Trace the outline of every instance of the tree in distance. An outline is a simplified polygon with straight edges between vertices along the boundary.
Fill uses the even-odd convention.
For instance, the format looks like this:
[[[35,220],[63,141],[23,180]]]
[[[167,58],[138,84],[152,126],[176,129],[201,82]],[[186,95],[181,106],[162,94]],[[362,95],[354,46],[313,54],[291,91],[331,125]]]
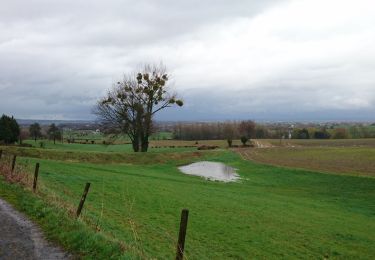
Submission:
[[[20,133],[20,129],[18,124],[16,120],[12,117],[6,116],[7,115],[3,115],[0,119],[0,142],[2,142],[6,144],[10,144],[14,143],[18,140]]]
[[[333,137],[335,139],[344,139],[348,138],[348,134],[346,129],[344,128],[337,128],[334,130]]]
[[[249,139],[254,137],[255,136],[256,128],[256,124],[254,121],[250,120],[244,120],[246,121],[241,121],[239,125],[239,131],[241,135],[241,136],[245,136]]]
[[[56,139],[61,139],[62,134],[59,128],[54,124],[54,123],[50,125],[48,131],[47,130],[47,134],[49,138],[49,139],[54,141],[54,145],[56,143]]]
[[[236,131],[235,126],[234,124],[230,122],[225,122],[223,128],[223,133],[227,141],[229,147],[232,147],[232,142],[236,135]]]
[[[314,138],[317,139],[329,139],[331,136],[329,132],[327,132],[327,131],[324,127],[323,129],[315,131],[314,134]]]
[[[149,143],[149,137],[152,132],[152,121],[155,114],[164,109],[173,105],[182,106],[184,103],[168,90],[168,84],[169,76],[166,72],[165,66],[161,65],[147,65],[138,73],[126,74],[121,82],[117,82],[104,98],[100,99],[93,111],[97,116],[104,128],[104,133],[125,134],[130,138],[134,152],[147,152]]]
[[[301,129],[299,129],[295,130],[296,134],[296,138],[299,139],[308,139],[310,138],[309,131],[305,128]]]
[[[26,140],[30,137],[29,130],[24,128],[22,128],[20,129],[19,140],[19,144],[22,145],[24,140]]]
[[[249,138],[247,136],[243,136],[240,138],[243,145],[244,147],[248,141],[249,141]]]
[[[239,131],[241,135],[241,141],[244,146],[245,146],[248,141],[255,136],[256,129],[256,125],[254,121],[250,120],[245,120],[247,121],[241,121],[239,125]]]
[[[29,128],[29,132],[30,134],[33,138],[36,143],[37,138],[41,137],[42,136],[41,132],[41,128],[39,124],[37,123],[33,123],[35,124],[31,124]]]

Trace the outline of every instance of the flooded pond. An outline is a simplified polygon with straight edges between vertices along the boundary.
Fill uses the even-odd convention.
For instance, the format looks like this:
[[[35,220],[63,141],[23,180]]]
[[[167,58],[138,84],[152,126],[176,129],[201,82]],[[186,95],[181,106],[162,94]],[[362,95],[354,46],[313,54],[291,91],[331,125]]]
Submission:
[[[240,178],[235,169],[226,165],[222,163],[216,162],[202,161],[179,167],[179,170],[186,174],[191,175],[200,176],[205,178],[209,180],[217,181],[230,182],[238,180]]]

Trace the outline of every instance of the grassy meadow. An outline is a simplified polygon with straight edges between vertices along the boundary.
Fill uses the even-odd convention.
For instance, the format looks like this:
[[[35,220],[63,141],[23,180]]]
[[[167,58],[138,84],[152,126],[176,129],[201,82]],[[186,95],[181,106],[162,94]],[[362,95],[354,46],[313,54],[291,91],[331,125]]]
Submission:
[[[0,181],[0,196],[5,198],[40,224],[49,238],[59,243],[78,257],[90,259],[120,258],[125,259],[169,259],[174,257],[181,209],[187,207],[190,211],[186,242],[186,259],[312,258],[357,259],[372,259],[375,254],[375,178],[333,174],[324,174],[296,166],[280,167],[281,163],[268,162],[260,163],[262,157],[284,159],[299,156],[307,162],[312,156],[328,159],[345,161],[352,155],[353,161],[362,160],[358,164],[353,163],[348,166],[365,175],[367,170],[360,167],[364,165],[373,172],[373,164],[369,164],[375,156],[373,147],[338,147],[322,147],[315,145],[299,147],[297,152],[285,153],[288,149],[294,151],[292,147],[281,147],[252,149],[259,157],[244,161],[243,154],[226,149],[210,151],[197,151],[195,147],[179,148],[169,146],[187,146],[191,143],[170,140],[155,144],[164,148],[152,148],[150,154],[130,154],[130,145],[56,144],[48,143],[45,149],[13,147],[1,147],[6,154],[19,154],[18,164],[27,167],[30,174],[36,162],[40,162],[39,191],[35,196],[26,188]],[[219,161],[236,168],[242,180],[234,183],[211,182],[199,177],[182,174],[176,167],[199,160]],[[82,216],[78,221],[73,216],[86,182],[91,182],[91,187]],[[215,143],[224,149],[226,141],[206,141],[211,144]],[[9,163],[9,158],[3,156],[2,163]],[[340,149],[347,149],[347,154],[342,153]],[[338,149],[327,153],[327,149]]]

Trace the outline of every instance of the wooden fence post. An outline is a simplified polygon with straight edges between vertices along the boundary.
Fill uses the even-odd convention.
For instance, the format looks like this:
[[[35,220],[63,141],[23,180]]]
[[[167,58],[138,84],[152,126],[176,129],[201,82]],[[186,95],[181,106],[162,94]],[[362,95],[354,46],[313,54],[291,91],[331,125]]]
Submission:
[[[18,156],[14,155],[13,157],[12,164],[12,169],[11,167],[12,173],[14,171],[16,162],[16,157]]]
[[[33,185],[33,189],[34,193],[36,191],[37,183],[38,176],[40,164],[38,163],[36,163],[34,175]]]
[[[78,218],[82,210],[84,203],[90,187],[90,183],[86,183],[86,185],[82,196],[80,202],[76,213],[76,217]]]
[[[176,256],[176,260],[183,260],[183,258],[185,243],[186,232],[188,219],[189,210],[187,209],[183,209],[181,213],[180,227],[178,240]]]

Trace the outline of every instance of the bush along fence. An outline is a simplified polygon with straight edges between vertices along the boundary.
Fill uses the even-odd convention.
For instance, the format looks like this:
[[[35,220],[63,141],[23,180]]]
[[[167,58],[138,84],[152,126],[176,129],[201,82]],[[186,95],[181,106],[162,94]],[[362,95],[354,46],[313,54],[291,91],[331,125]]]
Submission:
[[[28,174],[21,170],[17,171],[17,155],[5,154],[3,150],[0,150],[0,175],[2,175],[5,180],[11,183],[18,183],[22,185],[27,186],[32,184],[32,190],[35,194],[37,192],[40,164],[38,161],[35,165],[34,174],[32,181],[29,181],[29,174]],[[187,232],[187,228],[189,211],[188,209],[182,209],[181,214],[177,245],[176,250],[176,260],[183,260],[184,258],[185,240]],[[75,215],[76,219],[78,219],[82,211],[92,183],[87,182],[85,185],[84,190],[78,205]]]

